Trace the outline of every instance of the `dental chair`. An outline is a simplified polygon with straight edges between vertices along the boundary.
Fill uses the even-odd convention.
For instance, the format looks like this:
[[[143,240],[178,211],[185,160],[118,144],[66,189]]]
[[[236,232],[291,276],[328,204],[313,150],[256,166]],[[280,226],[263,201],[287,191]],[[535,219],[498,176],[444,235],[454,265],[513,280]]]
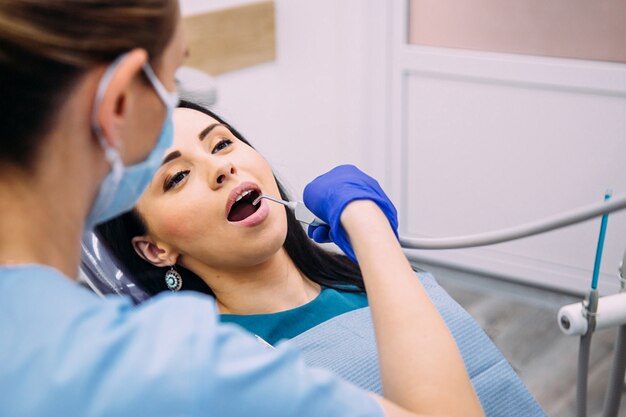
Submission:
[[[81,256],[79,272],[79,282],[101,296],[114,295],[127,296],[131,298],[136,305],[150,298],[148,293],[134,283],[132,276],[126,272],[122,264],[111,254],[98,235],[93,232],[88,232],[83,237],[81,244]]]

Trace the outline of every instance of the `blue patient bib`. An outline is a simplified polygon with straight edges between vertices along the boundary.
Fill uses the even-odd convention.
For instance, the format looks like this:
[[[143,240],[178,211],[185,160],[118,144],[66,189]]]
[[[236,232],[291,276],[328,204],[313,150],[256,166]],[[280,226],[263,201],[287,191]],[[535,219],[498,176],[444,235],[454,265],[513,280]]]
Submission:
[[[471,316],[439,285],[430,273],[418,273],[418,277],[455,338],[473,385],[487,417],[546,417],[544,412],[507,361],[490,339]],[[333,318],[289,340],[303,351],[306,362],[310,365],[329,369],[358,386],[382,394],[373,326],[369,307],[352,311]]]

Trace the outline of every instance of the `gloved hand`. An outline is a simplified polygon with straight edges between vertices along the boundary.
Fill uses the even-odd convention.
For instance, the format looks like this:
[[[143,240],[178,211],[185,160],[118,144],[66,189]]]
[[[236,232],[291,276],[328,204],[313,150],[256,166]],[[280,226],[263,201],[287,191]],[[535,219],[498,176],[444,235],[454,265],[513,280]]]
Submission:
[[[309,226],[308,231],[309,237],[319,243],[334,242],[354,263],[358,262],[349,241],[347,234],[340,223],[341,212],[351,202],[357,200],[370,200],[375,202],[386,216],[394,232],[398,236],[398,225],[397,212],[393,204],[381,188],[378,182],[352,165],[341,165],[318,177],[306,186],[304,190],[304,203],[316,216],[325,221],[329,225]]]

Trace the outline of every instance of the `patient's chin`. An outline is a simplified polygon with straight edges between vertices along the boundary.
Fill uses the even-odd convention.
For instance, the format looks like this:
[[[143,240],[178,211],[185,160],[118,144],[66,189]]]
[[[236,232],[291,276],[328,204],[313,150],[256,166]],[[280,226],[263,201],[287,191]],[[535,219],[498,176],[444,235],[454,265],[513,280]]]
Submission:
[[[245,253],[240,253],[241,255],[238,259],[234,259],[234,264],[237,264],[241,266],[256,266],[267,262],[282,250],[286,237],[286,228],[284,233],[276,233],[271,236],[263,236],[253,242],[249,242],[246,244]]]
[[[223,242],[218,247],[212,245],[196,257],[195,262],[198,262],[211,269],[217,271],[221,270],[230,271],[245,268],[251,268],[260,266],[270,261],[282,250],[286,238],[287,228],[279,225],[272,225],[272,227],[255,236]]]

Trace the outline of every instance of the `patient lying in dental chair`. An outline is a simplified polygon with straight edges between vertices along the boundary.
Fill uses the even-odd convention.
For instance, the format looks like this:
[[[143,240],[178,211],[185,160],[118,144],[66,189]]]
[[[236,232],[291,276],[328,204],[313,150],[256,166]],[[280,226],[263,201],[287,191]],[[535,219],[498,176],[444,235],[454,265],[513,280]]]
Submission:
[[[174,144],[167,152],[165,162],[133,210],[98,227],[96,236],[83,247],[83,268],[88,280],[98,281],[102,292],[104,280],[110,280],[108,287],[119,293],[131,291],[138,302],[164,291],[194,290],[214,295],[223,321],[242,326],[271,346],[284,341],[297,345],[310,365],[327,368],[359,386],[380,393],[381,389],[374,333],[365,290],[359,267],[345,256],[327,251],[310,240],[292,212],[280,205],[263,200],[257,206],[250,203],[261,193],[288,200],[288,196],[269,165],[241,134],[215,114],[193,103],[183,102],[174,114],[175,132]],[[454,336],[475,389],[487,416],[541,416],[545,414],[506,360],[469,314],[442,289],[431,274],[418,270],[417,275]],[[91,253],[99,235],[124,273],[108,266],[109,271],[103,271],[101,261]],[[119,286],[120,277],[133,277],[124,288]]]

